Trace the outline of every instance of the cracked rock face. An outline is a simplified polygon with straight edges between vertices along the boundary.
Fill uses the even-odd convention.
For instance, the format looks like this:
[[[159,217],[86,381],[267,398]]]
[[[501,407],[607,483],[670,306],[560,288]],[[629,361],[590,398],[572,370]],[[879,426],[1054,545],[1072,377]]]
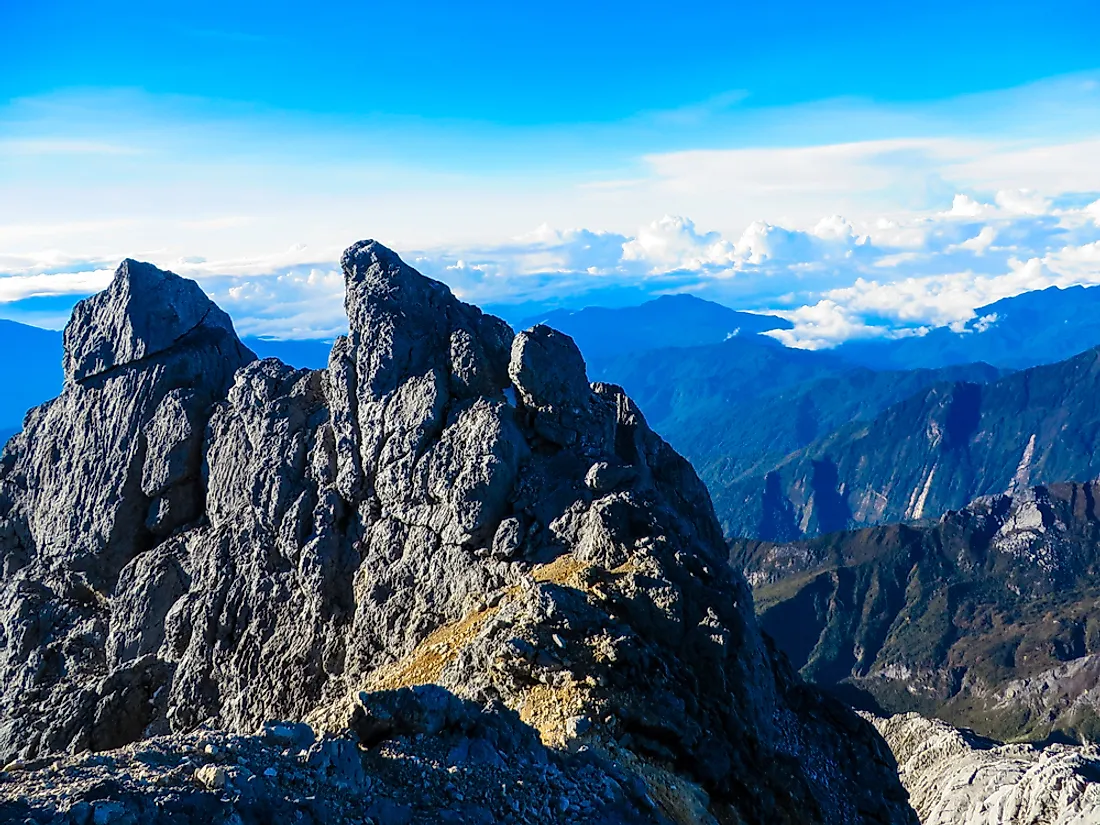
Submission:
[[[192,282],[129,260],[121,265],[109,289],[78,304],[66,332],[66,383],[61,396],[29,413],[24,432],[9,442],[0,460],[0,555],[4,571],[0,589],[0,752],[8,755],[121,744],[142,732],[143,720],[115,717],[118,706],[140,705],[169,677],[172,665],[153,655],[156,646],[133,638],[125,627],[153,621],[186,589],[183,574],[155,561],[167,555],[162,543],[182,526],[198,521],[203,514],[202,467],[203,432],[213,404],[224,396],[236,370],[254,357],[238,340],[227,317]],[[122,604],[149,604],[147,617],[112,608],[115,600]],[[105,646],[116,652],[115,662],[105,659]]]
[[[619,387],[590,383],[573,340],[543,326],[515,335],[505,323],[455,299],[444,285],[421,276],[385,247],[366,240],[343,254],[350,334],[336,341],[326,371],[294,370],[274,360],[256,361],[234,336],[230,322],[191,282],[127,260],[109,289],[78,306],[66,335],[66,387],[61,397],[35,411],[0,459],[0,544],[4,573],[0,618],[0,754],[5,759],[114,748],[151,736],[180,736],[202,724],[248,734],[270,719],[308,721],[315,729],[358,734],[363,747],[374,747],[378,693],[434,683],[460,701],[508,707],[552,749],[588,749],[636,773],[668,819],[703,822],[914,822],[888,750],[867,723],[800,682],[757,629],[747,586],[726,564],[724,543],[706,491],[690,466],[653,432]]]

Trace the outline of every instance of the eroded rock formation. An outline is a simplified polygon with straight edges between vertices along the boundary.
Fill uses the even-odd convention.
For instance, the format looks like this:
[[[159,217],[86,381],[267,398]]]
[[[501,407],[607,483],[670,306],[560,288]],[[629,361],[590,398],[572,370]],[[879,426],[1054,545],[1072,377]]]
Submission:
[[[306,720],[317,730],[356,737],[363,748],[409,734],[409,725],[377,711],[380,693],[435,683],[459,701],[511,709],[553,749],[586,751],[646,779],[663,817],[700,822],[913,822],[888,751],[867,723],[802,683],[758,631],[745,579],[727,567],[725,546],[706,491],[688,464],[655,434],[620,388],[590,382],[572,339],[543,326],[515,335],[505,323],[455,299],[444,285],[417,274],[389,250],[370,240],[353,246],[343,255],[350,334],[337,341],[325,371],[294,370],[274,360],[255,361],[234,335],[230,321],[191,282],[128,260],[107,291],[80,303],[66,331],[66,390],[33,414],[0,459],[0,539],[4,576],[0,598],[0,756],[7,760],[117,748],[148,737],[183,735],[201,725],[249,734],[271,719]]]

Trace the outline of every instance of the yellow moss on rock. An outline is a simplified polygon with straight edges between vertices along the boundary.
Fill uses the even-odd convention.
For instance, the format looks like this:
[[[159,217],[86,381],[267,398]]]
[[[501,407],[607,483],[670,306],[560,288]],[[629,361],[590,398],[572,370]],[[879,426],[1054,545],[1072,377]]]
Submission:
[[[585,590],[585,575],[591,566],[575,558],[572,554],[566,553],[549,563],[534,568],[531,573],[533,579],[538,582],[551,583]]]
[[[576,682],[569,680],[563,686],[535,685],[525,691],[523,699],[517,709],[522,721],[539,731],[542,742],[549,747],[558,748],[564,747],[569,740],[568,721],[584,712],[588,692]]]
[[[473,640],[490,619],[501,609],[497,606],[473,612],[460,620],[440,627],[403,658],[391,664],[380,667],[370,675],[365,686],[366,691],[389,690],[426,684],[438,684],[445,667],[456,658],[461,650]]]

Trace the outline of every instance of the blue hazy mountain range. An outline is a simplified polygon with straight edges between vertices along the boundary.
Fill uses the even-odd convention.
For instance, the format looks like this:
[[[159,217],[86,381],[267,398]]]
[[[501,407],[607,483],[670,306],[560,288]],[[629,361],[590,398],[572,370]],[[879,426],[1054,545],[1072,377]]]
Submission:
[[[578,310],[557,309],[539,316],[527,317],[515,326],[522,329],[541,323],[566,333],[574,339],[588,360],[673,347],[687,347],[718,343],[730,338],[753,335],[772,330],[793,328],[790,322],[776,316],[735,311],[722,305],[686,294],[663,296],[637,306],[620,308],[590,307]]]
[[[0,438],[5,442],[12,432],[19,429],[25,413],[30,408],[58,394],[63,381],[62,362],[62,340],[61,333],[4,320],[0,320],[0,384],[4,388],[0,394]]]
[[[1100,343],[1100,288],[1075,286],[1067,288],[1052,287],[1001,300],[976,309],[975,316],[960,329],[940,326],[923,336],[889,341],[879,340],[851,341],[833,350],[849,361],[875,369],[895,369],[930,368],[981,361],[1001,367],[1020,369],[1064,360]]]

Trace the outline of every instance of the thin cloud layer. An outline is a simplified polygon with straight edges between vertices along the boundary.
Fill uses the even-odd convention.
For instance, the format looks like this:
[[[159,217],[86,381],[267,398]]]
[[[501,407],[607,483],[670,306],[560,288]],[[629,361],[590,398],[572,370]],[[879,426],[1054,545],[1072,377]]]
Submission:
[[[1055,286],[1100,284],[1100,199],[1044,196],[1032,191],[1001,190],[984,199],[967,194],[956,195],[947,209],[901,219],[881,219],[859,226],[839,216],[827,216],[804,230],[755,221],[734,238],[699,229],[688,217],[664,216],[628,235],[588,229],[557,230],[545,225],[506,244],[450,250],[400,250],[412,265],[450,285],[464,300],[510,309],[510,318],[528,317],[549,306],[621,305],[672,292],[689,292],[741,309],[775,313],[792,321],[794,328],[770,333],[787,345],[806,348],[825,348],[853,338],[916,336],[936,326],[963,326],[980,306],[1027,291]],[[339,252],[295,246],[272,256],[214,261],[192,258],[153,261],[196,280],[233,315],[242,333],[281,338],[330,338],[344,331],[343,280],[334,262]],[[18,319],[20,308],[44,297],[70,296],[72,300],[105,286],[111,272],[105,261],[9,255],[0,259],[8,274],[0,278],[0,305]]]

